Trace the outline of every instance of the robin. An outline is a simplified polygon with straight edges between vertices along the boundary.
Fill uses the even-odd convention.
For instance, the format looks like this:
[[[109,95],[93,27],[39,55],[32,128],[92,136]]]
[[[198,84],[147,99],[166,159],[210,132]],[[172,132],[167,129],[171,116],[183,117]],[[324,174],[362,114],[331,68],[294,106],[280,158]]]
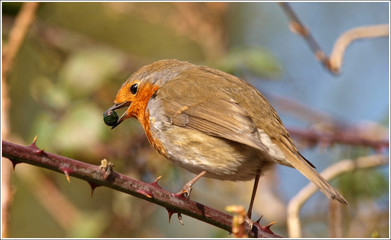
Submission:
[[[105,123],[113,128],[128,118],[137,118],[143,127],[150,144],[162,155],[176,164],[197,175],[194,179],[187,183],[180,192],[188,196],[194,183],[202,177],[207,177],[221,180],[242,181],[250,180],[255,178],[254,185],[247,216],[251,219],[251,212],[260,176],[275,163],[295,168],[316,185],[328,197],[347,205],[348,203],[341,194],[328,183],[315,169],[314,165],[304,158],[298,151],[277,113],[265,97],[254,87],[248,83],[230,74],[205,66],[200,66],[177,60],[160,60],[142,68],[129,77],[118,91],[113,105],[104,114]],[[123,115],[118,118],[115,109],[127,108]]]

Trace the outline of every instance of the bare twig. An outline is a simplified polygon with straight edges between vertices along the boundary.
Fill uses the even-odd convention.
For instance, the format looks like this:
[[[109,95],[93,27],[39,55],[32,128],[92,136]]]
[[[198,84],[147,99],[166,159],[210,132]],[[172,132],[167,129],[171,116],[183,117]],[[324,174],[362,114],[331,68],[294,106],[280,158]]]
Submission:
[[[294,99],[289,98],[273,94],[268,93],[264,95],[266,95],[278,108],[278,109],[282,111],[306,122],[315,123],[323,122],[334,123],[334,122],[339,124],[338,120],[326,113],[320,111],[316,109],[310,107]]]
[[[322,133],[309,129],[302,130],[304,129],[287,128],[290,134],[295,137],[301,138],[305,140],[310,142],[321,143],[327,145],[336,143],[352,145],[361,146],[371,147],[377,150],[389,147],[389,139],[382,140],[366,138],[358,132],[355,133],[351,131],[341,132],[343,131],[332,133],[333,134],[326,133]]]
[[[13,61],[20,47],[28,28],[33,20],[38,3],[24,3],[21,10],[16,19],[14,26],[12,27],[8,41],[6,45],[3,49],[2,62],[2,119],[1,123],[2,129],[2,139],[7,138],[9,134],[9,122],[8,115],[10,102],[9,101],[6,77],[12,66]],[[1,191],[2,199],[1,203],[2,213],[2,237],[8,237],[9,209],[13,198],[10,186],[10,179],[9,162],[2,161],[1,167],[2,167]]]
[[[34,19],[35,13],[39,3],[37,2],[27,2],[22,5],[20,12],[17,17],[14,25],[10,32],[9,38],[6,45],[4,46],[2,60],[3,60],[2,65],[2,73],[3,81],[8,72],[12,67],[13,61],[23,41],[27,31]]]
[[[329,208],[328,221],[329,237],[333,238],[337,238],[341,239],[343,236],[342,226],[343,226],[342,222],[343,218],[342,213],[342,205],[340,204],[336,201],[329,201]]]
[[[2,227],[1,225],[2,231],[2,238],[6,238],[9,237],[9,227],[10,211],[11,203],[13,198],[11,186],[10,185],[11,173],[8,168],[7,168],[10,164],[4,161],[2,161],[2,185],[1,190],[2,218]]]
[[[305,122],[308,122],[311,126],[305,129],[300,129],[292,127],[286,129],[294,137],[302,140],[311,145],[319,144],[323,146],[327,146],[333,144],[344,144],[358,146],[370,147],[378,150],[382,150],[389,147],[388,131],[387,127],[377,123],[368,121],[363,121],[353,124],[344,121],[333,117],[332,116],[309,107],[292,99],[268,93],[267,95],[279,108],[281,110],[292,115],[297,118],[301,119]]]
[[[12,190],[10,184],[11,174],[10,170],[10,165],[9,161],[2,161],[1,166],[1,174],[2,172],[1,181],[1,202],[2,222],[1,220],[2,236],[0,237],[4,238],[8,237],[9,227],[9,219],[10,215],[9,212],[13,197]],[[8,120],[9,112],[9,100],[7,88],[7,82],[3,82],[1,87],[2,89],[2,102],[1,100],[2,108],[1,124],[2,130],[2,139],[7,138],[9,134],[9,118]]]
[[[388,163],[388,156],[384,155],[373,155],[359,158],[354,160],[346,159],[334,164],[326,169],[321,174],[327,181],[331,180],[344,173],[352,171],[356,169],[362,169],[375,167],[385,165]],[[287,212],[287,221],[288,227],[289,237],[294,238],[301,238],[301,227],[299,215],[300,210],[302,206],[318,189],[313,183],[310,183],[302,189],[298,194],[291,199],[288,205]]]
[[[335,43],[329,59],[329,69],[334,73],[339,73],[342,66],[344,54],[346,49],[353,41],[364,38],[369,38],[384,37],[389,36],[389,24],[380,24],[382,25],[364,26],[355,28],[345,32],[339,37]]]
[[[313,37],[310,32],[309,29],[304,26],[289,4],[290,3],[284,2],[280,2],[279,4],[282,8],[286,14],[290,21],[290,30],[295,33],[301,35],[307,42],[309,46],[313,52],[317,60],[323,63],[323,65],[327,67],[328,65],[328,61],[327,57],[323,51]]]
[[[3,156],[8,158],[15,164],[22,162],[34,165],[63,173],[69,178],[70,175],[87,181],[93,188],[97,186],[104,186],[132,195],[165,207],[171,216],[174,213],[181,213],[208,223],[231,232],[232,222],[232,216],[201,204],[175,195],[162,189],[157,183],[157,181],[151,184],[145,183],[128,177],[113,171],[102,170],[99,166],[89,164],[46,152],[36,147],[35,142],[29,146],[23,146],[6,141],[2,141]],[[262,237],[271,237],[275,238],[280,236],[270,231],[270,227],[266,228],[268,226],[262,227],[258,223],[252,224],[246,221],[245,226],[246,232],[249,236]]]
[[[335,44],[332,52],[329,57],[325,54],[312,36],[308,28],[305,27],[290,6],[289,3],[283,2],[284,3],[279,3],[282,9],[283,9],[290,21],[290,27],[291,31],[302,36],[306,41],[313,52],[316,59],[322,63],[328,70],[334,74],[340,73],[343,61],[344,54],[347,46],[355,40],[365,38],[385,37],[389,35],[389,25],[387,24],[368,26],[357,27],[346,32],[339,37]]]
[[[63,229],[68,229],[72,228],[77,221],[76,221],[81,215],[79,210],[66,198],[49,178],[38,172],[31,169],[24,169],[24,167],[19,175],[24,182],[32,189],[32,192],[36,198],[52,217]]]

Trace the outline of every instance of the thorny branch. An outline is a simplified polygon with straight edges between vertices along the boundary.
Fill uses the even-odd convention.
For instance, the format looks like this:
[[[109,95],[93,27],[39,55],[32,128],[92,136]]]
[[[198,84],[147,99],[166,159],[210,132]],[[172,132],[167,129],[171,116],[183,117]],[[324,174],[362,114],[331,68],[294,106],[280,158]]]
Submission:
[[[349,44],[356,40],[364,38],[368,38],[383,37],[389,36],[389,25],[385,24],[370,26],[365,26],[352,29],[348,31],[341,35],[335,43],[333,50],[329,58],[327,55],[326,55],[315,40],[310,31],[300,20],[288,3],[284,2],[280,2],[279,4],[289,19],[290,23],[290,30],[295,33],[302,36],[304,38],[314,54],[316,59],[322,63],[328,70],[334,74],[338,74],[340,72],[342,65],[345,51]]]
[[[320,144],[327,145],[337,143],[344,144],[360,146],[364,146],[371,147],[377,150],[385,149],[389,147],[389,140],[387,139],[379,140],[381,139],[374,139],[366,138],[365,136],[361,136],[359,132],[354,133],[349,131],[343,132],[335,132],[327,134],[312,130],[312,129],[305,130],[299,129],[289,128],[288,130],[291,135],[295,137],[300,138],[309,142],[322,143]]]
[[[370,147],[378,151],[381,151],[389,147],[388,130],[387,126],[383,126],[377,123],[368,121],[364,121],[354,124],[349,123],[333,117],[327,114],[311,108],[292,99],[290,99],[280,96],[268,94],[268,96],[279,108],[281,110],[303,120],[311,125],[305,129],[301,129],[292,127],[287,128],[288,132],[295,138],[300,139],[310,145],[318,144],[325,147],[334,144],[344,144],[354,146]]]
[[[384,155],[372,155],[374,156],[369,156],[358,158],[354,160],[346,159],[332,165],[322,172],[321,174],[325,179],[329,181],[344,173],[352,171],[355,169],[363,169],[375,167],[384,165],[388,164],[388,156]],[[288,227],[289,237],[294,238],[301,238],[301,228],[299,214],[302,206],[318,189],[314,183],[310,183],[302,189],[297,195],[292,198],[288,204],[287,211],[287,223]]]
[[[165,207],[168,211],[170,218],[173,213],[178,213],[178,217],[182,213],[228,231],[231,232],[232,228],[232,216],[201,204],[190,200],[185,200],[183,196],[178,196],[162,189],[157,182],[159,178],[151,184],[142,182],[110,170],[110,165],[106,165],[106,170],[102,170],[100,166],[89,164],[62,156],[48,153],[43,150],[36,147],[35,142],[28,146],[23,146],[6,141],[2,141],[2,155],[10,159],[14,166],[22,162],[56,171],[65,174],[68,180],[70,175],[71,176],[85,180],[90,184],[92,191],[99,186],[105,186],[137,197]],[[251,237],[260,237],[277,238],[282,237],[270,231],[270,225],[262,226],[257,222],[253,223],[246,221],[245,224],[246,233]]]

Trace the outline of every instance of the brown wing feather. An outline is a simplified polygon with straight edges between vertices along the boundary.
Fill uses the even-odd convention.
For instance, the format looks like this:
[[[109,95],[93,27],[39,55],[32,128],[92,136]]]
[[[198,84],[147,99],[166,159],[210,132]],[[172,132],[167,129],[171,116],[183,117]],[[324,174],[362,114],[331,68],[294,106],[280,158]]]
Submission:
[[[173,125],[191,128],[195,129],[211,136],[215,136],[244,144],[258,149],[262,151],[267,151],[268,149],[260,140],[255,124],[251,120],[247,113],[234,102],[220,99],[203,99],[198,102],[186,105],[179,106],[178,102],[177,100],[173,110],[170,104],[170,110],[166,109],[167,116],[171,117]]]
[[[161,88],[157,92],[161,100],[166,102],[164,105],[166,116],[170,117],[173,124],[178,126],[192,128],[200,131],[212,136],[223,138],[250,146],[263,151],[268,151],[268,149],[261,141],[258,134],[257,127],[252,120],[247,111],[242,108],[238,103],[228,96],[223,94],[219,94],[219,91],[214,91],[215,95],[209,96],[203,93],[201,89],[188,83],[181,85],[183,79],[179,79],[168,82]],[[181,88],[181,93],[175,90],[179,87]]]
[[[276,143],[284,153],[287,161],[295,168],[299,171],[319,188],[321,192],[325,194],[328,198],[336,200],[348,206],[348,203],[340,193],[328,183],[326,179],[325,179],[314,169],[312,164],[310,165],[306,159],[302,158],[300,154],[295,154],[290,150],[282,143]]]

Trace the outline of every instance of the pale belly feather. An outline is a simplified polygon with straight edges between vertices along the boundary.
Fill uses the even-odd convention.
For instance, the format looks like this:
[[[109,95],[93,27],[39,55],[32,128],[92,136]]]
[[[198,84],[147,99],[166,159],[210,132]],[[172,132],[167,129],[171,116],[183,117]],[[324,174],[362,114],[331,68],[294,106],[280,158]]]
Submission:
[[[166,153],[165,157],[173,162],[177,165],[191,172],[197,174],[204,170],[208,173],[204,176],[222,180],[243,181],[254,179],[258,169],[264,171],[274,163],[261,155],[263,154],[258,150],[242,144],[220,138],[207,135],[197,130],[175,126],[165,119],[156,119],[153,115],[150,119],[151,125],[151,130],[153,137],[158,139],[164,147]]]

